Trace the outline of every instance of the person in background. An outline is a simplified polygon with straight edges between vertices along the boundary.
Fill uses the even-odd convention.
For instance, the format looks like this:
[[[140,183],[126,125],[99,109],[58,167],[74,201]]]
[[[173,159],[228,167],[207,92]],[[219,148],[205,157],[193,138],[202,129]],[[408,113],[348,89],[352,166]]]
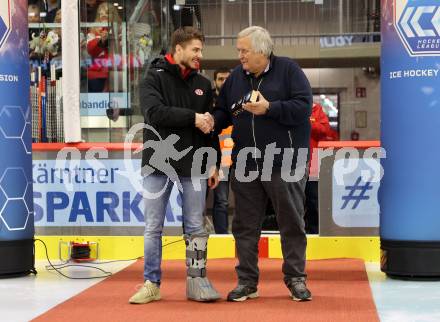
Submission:
[[[216,101],[220,93],[220,91],[224,83],[229,76],[231,72],[228,68],[223,67],[214,71],[214,86],[213,95],[214,93],[213,100],[213,105],[215,106]]]
[[[232,163],[231,159],[231,155],[233,144],[231,137],[232,129],[232,125],[222,131],[219,136],[220,146],[222,154],[221,160],[220,179],[219,185],[214,189],[213,208],[212,216],[214,229],[216,234],[228,234],[228,228],[229,224],[228,215],[229,181],[229,170]],[[230,74],[230,70],[226,68],[222,68],[214,71],[214,106],[217,98],[224,83]]]
[[[87,50],[92,60],[87,72],[88,82],[88,92],[105,92],[109,91],[109,86],[108,82],[109,76],[109,70],[114,62],[114,50],[119,46],[119,42],[113,43],[117,40],[112,40],[109,33],[112,22],[117,22],[120,27],[121,20],[117,8],[111,4],[104,2],[97,7],[95,22],[100,23],[107,24],[107,26],[100,26],[92,28],[90,30],[87,37]]]
[[[326,140],[330,129],[329,120],[321,105],[314,103],[312,109],[312,113],[310,117],[311,131],[310,143],[311,157],[309,172],[309,178],[306,185],[305,193],[306,197],[305,208],[305,221],[306,233],[311,234],[319,234],[319,221],[318,198],[318,174],[319,170],[318,157],[318,145],[319,141]]]

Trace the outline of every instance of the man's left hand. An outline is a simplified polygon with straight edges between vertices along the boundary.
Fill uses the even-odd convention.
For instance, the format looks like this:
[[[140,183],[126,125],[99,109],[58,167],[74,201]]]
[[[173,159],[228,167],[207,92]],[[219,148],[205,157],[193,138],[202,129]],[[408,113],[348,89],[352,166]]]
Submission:
[[[219,170],[215,167],[210,169],[210,176],[208,179],[208,187],[212,190],[216,188],[218,186],[219,182]]]
[[[262,115],[266,114],[269,108],[269,103],[259,91],[258,93],[258,101],[254,103],[250,102],[243,105],[243,109],[255,115]]]

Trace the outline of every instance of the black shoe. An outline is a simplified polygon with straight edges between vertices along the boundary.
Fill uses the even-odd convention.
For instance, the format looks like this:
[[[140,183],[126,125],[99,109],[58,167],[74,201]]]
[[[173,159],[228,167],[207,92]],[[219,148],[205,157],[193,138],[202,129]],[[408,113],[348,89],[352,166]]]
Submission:
[[[286,283],[291,293],[292,299],[295,301],[308,301],[312,300],[312,296],[311,292],[307,289],[305,279],[306,278],[300,277],[296,278],[293,278],[289,279]]]
[[[243,285],[239,285],[229,293],[227,297],[227,301],[232,301],[241,302],[246,300],[249,298],[257,298],[258,296],[257,288],[253,286]]]

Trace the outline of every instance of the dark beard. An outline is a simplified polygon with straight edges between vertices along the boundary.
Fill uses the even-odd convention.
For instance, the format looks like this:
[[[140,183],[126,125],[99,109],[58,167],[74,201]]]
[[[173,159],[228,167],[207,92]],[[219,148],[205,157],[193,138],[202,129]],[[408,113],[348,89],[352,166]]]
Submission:
[[[185,66],[186,69],[192,69],[192,68],[189,64],[188,62],[184,61],[183,61],[180,63],[184,66]]]

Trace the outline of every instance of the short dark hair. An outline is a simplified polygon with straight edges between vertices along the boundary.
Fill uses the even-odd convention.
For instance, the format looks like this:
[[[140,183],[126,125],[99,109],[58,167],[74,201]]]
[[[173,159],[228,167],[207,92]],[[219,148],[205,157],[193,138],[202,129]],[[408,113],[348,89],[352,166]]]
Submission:
[[[217,75],[220,73],[231,73],[231,70],[225,67],[221,67],[223,68],[216,69],[214,72],[214,80],[218,79],[217,78]]]
[[[203,44],[205,40],[205,39],[204,35],[197,29],[193,27],[189,26],[184,26],[186,27],[181,27],[175,30],[171,38],[171,53],[174,54],[177,45],[182,45],[180,46],[185,47],[185,43],[195,39],[200,40]]]

